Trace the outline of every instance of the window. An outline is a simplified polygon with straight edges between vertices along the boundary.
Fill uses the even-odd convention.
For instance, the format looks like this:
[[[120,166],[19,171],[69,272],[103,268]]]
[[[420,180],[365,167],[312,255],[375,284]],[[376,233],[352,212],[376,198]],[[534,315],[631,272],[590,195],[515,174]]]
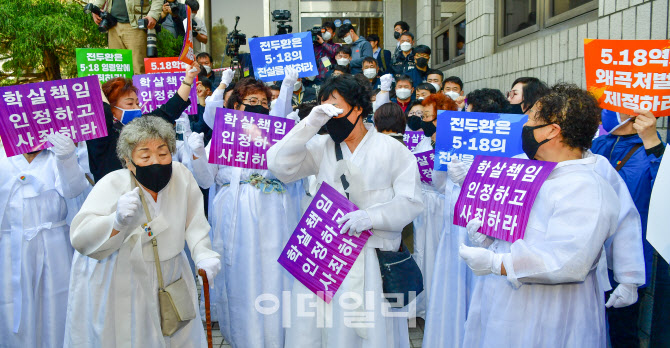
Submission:
[[[433,44],[433,55],[432,62],[433,68],[441,69],[454,64],[460,64],[464,62],[466,39],[465,0],[434,0],[435,9],[439,7],[440,11],[434,11]]]
[[[593,15],[598,6],[598,0],[497,0],[496,5],[497,22],[496,33],[498,46],[536,32],[572,19],[578,17]]]

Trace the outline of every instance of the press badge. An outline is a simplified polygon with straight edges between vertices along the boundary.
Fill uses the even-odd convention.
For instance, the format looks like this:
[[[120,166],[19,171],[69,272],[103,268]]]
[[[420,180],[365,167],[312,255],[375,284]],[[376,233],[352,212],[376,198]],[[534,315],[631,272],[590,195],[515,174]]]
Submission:
[[[330,59],[327,57],[323,57],[321,58],[323,66],[326,68],[328,68],[331,64]]]

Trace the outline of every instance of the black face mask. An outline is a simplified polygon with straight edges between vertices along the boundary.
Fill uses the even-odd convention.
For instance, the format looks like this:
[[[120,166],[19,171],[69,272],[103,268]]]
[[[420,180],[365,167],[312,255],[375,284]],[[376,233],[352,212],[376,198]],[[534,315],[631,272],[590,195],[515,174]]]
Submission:
[[[411,130],[416,131],[420,129],[421,129],[421,125],[422,121],[420,117],[418,116],[410,116],[407,121],[407,125]]]
[[[344,117],[336,118],[331,118],[326,124],[326,128],[332,140],[336,143],[340,143],[348,137],[355,127],[357,123],[360,116],[356,119],[356,122],[352,124],[348,119],[348,116],[353,112],[353,107]]]
[[[416,66],[423,69],[427,67],[428,59],[426,58],[417,58],[416,61]]]
[[[245,107],[244,111],[246,112],[250,112],[260,114],[269,115],[270,109],[267,108],[261,105],[251,105],[243,104]]]
[[[434,125],[432,121],[426,122],[427,121],[422,121],[421,123],[421,127],[426,137],[432,137],[433,133],[434,135],[436,131],[436,126]]]
[[[402,35],[398,32],[394,32],[394,37],[397,41],[400,37]]]
[[[172,173],[172,163],[166,164],[154,164],[146,166],[139,166],[131,161],[136,168],[136,172],[135,176],[139,183],[147,189],[157,193],[163,189],[170,181]]]
[[[548,124],[543,124],[545,125],[533,126],[535,127],[527,126],[523,126],[522,133],[522,149],[529,159],[533,160],[540,146],[552,139],[546,139],[538,143],[534,135],[534,130],[540,128],[550,125]]]

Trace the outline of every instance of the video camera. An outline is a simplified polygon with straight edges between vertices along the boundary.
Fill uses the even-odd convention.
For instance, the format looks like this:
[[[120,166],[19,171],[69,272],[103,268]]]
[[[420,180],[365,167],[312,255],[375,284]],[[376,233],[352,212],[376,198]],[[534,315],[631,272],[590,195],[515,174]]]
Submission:
[[[99,7],[89,2],[83,9],[86,14],[90,14],[93,13],[97,15],[102,19],[98,27],[99,33],[106,33],[110,29],[116,25],[118,21],[114,16],[107,12],[101,11]]]
[[[246,45],[246,34],[241,33],[240,30],[237,30],[237,26],[240,19],[240,17],[236,15],[236,21],[235,25],[234,30],[227,35],[226,51],[226,55],[230,57],[236,58],[239,54],[239,50],[241,45]]]
[[[318,37],[322,37],[322,27],[318,26],[315,25],[311,30],[312,40],[314,44],[318,44]]]
[[[291,14],[289,10],[274,10],[272,13],[272,22],[278,22],[276,35],[292,33],[292,26],[285,23],[291,22]]]

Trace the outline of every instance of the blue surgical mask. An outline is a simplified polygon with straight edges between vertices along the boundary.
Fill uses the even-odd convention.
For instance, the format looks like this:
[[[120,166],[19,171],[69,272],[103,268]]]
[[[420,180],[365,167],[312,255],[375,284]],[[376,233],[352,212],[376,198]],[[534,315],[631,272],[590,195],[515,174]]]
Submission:
[[[122,111],[121,123],[125,125],[132,121],[134,119],[142,116],[142,110],[140,109],[124,109],[114,106],[116,108]]]
[[[603,127],[607,133],[611,133],[626,123],[631,119],[629,118],[622,122],[620,113],[609,110],[603,109],[601,113],[601,120]]]

